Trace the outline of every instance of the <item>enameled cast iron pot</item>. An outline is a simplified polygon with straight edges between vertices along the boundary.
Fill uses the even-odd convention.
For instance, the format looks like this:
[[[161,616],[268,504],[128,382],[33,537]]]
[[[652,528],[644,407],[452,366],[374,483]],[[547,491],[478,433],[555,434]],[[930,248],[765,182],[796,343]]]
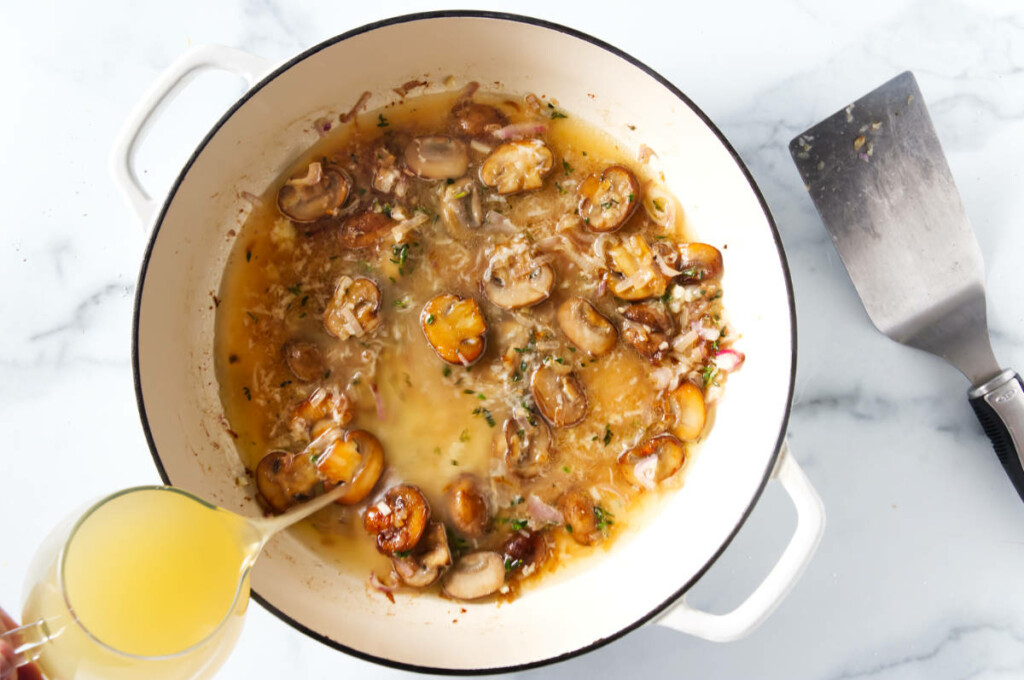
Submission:
[[[365,578],[347,577],[287,534],[268,545],[252,575],[253,596],[287,623],[324,643],[364,658],[398,667],[451,672],[485,672],[527,667],[565,658],[598,647],[649,621],[708,639],[731,640],[748,633],[768,615],[798,579],[819,542],[825,519],[819,498],[784,444],[795,369],[795,323],[791,285],[780,239],[765,202],[735,151],[710,121],[685,95],[650,69],[611,46],[567,28],[518,16],[475,12],[440,12],[401,17],[356,29],[316,46],[275,68],[260,58],[222,47],[195,47],[164,73],[129,118],[112,153],[113,174],[141,220],[152,225],[152,237],[142,265],[135,308],[133,362],[140,413],[153,456],[164,480],[237,511],[257,513],[250,488],[235,483],[245,473],[223,420],[213,362],[214,307],[211,301],[246,205],[239,192],[259,193],[316,139],[311,121],[347,110],[365,89],[373,93],[369,108],[390,102],[396,85],[426,76],[435,91],[452,75],[457,88],[473,79],[515,93],[537,92],[556,97],[564,109],[604,128],[635,151],[643,143],[653,148],[697,238],[725,249],[724,300],[747,358],[742,370],[731,376],[712,431],[689,470],[685,486],[643,527],[619,538],[613,549],[527,592],[511,605],[460,604],[434,597],[397,596],[394,606],[367,588]],[[141,189],[132,164],[132,150],[151,113],[189,77],[203,68],[225,69],[245,78],[251,87],[202,140],[163,202],[151,198]],[[740,607],[726,615],[710,615],[687,606],[683,595],[725,549],[772,478],[780,482],[796,505],[798,520],[791,542],[766,578]]]

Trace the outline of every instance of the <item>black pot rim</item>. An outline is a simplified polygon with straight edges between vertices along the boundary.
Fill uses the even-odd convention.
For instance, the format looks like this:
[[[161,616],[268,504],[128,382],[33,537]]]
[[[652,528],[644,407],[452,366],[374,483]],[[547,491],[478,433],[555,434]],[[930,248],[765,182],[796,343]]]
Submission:
[[[483,675],[522,671],[565,661],[607,645],[648,622],[671,606],[690,589],[717,560],[732,541],[749,516],[762,494],[780,455],[787,431],[795,384],[797,345],[795,303],[790,271],[777,226],[767,204],[751,173],[728,140],[704,112],[680,90],[653,69],[618,48],[585,33],[553,22],[512,13],[469,10],[440,10],[402,15],[367,24],[330,38],[304,51],[278,67],[246,92],[218,121],[205,136],[182,169],[169,191],[156,220],[142,260],[134,302],[132,330],[132,366],[137,404],[143,429],[153,460],[164,483],[172,484],[162,462],[149,425],[142,388],[139,364],[139,324],[142,296],[150,259],[166,213],[186,175],[209,142],[238,109],[270,82],[306,58],[347,39],[381,28],[414,21],[443,18],[480,18],[525,23],[565,34],[606,50],[645,72],[687,105],[715,135],[739,167],[756,197],[770,227],[783,273],[790,313],[790,330],[792,354],[787,399],[775,447],[758,488],[732,531],[700,570],[663,602],[613,634],[576,649],[544,659],[510,666],[475,669],[433,667],[400,662],[366,653],[333,640],[290,617],[253,590],[250,595],[273,615],[304,634],[328,646],[360,659],[393,668],[421,673],[456,675]]]

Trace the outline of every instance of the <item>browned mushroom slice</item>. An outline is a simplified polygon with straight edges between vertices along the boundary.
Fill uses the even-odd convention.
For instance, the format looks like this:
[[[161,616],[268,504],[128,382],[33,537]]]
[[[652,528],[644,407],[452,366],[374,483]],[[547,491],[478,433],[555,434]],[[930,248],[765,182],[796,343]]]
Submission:
[[[324,361],[319,349],[314,343],[298,340],[291,340],[282,345],[282,354],[288,368],[297,379],[303,382],[311,382],[322,378],[326,371]]]
[[[424,588],[434,583],[452,562],[445,526],[441,522],[431,521],[419,543],[409,556],[392,558],[393,567],[401,582],[407,586],[417,588]]]
[[[505,575],[504,561],[501,555],[492,551],[481,551],[462,556],[446,574],[443,580],[443,590],[451,597],[462,600],[472,600],[487,596],[497,591],[504,585]]]
[[[496,305],[505,309],[516,309],[535,305],[548,298],[554,285],[554,272],[550,265],[537,262],[526,243],[517,241],[509,245],[496,247],[483,276],[483,289],[488,299]]]
[[[434,180],[441,179],[454,179],[462,177],[467,171],[469,160],[466,146],[462,141],[446,136],[428,136],[413,139],[407,146],[404,154],[406,167],[414,174],[421,178]]]
[[[533,572],[537,567],[545,561],[548,553],[548,546],[543,532],[528,530],[520,530],[512,534],[502,546],[505,568],[508,573],[521,573],[525,576]]]
[[[565,427],[577,424],[585,417],[587,410],[587,398],[582,386],[574,374],[557,370],[552,365],[539,367],[533,374],[531,387],[534,399],[541,413],[548,422],[556,427]]]
[[[397,223],[388,216],[381,212],[367,211],[349,218],[343,223],[339,231],[339,240],[344,247],[353,249],[368,248],[377,245],[380,241]]]
[[[322,420],[329,419],[336,425],[343,426],[352,420],[353,414],[348,399],[344,393],[322,387],[318,387],[305,399],[294,408],[291,415],[291,425],[294,430],[304,430],[310,426]]]
[[[493,452],[496,458],[504,460],[507,471],[521,478],[529,479],[538,476],[551,458],[551,440],[549,428],[542,420],[531,418],[513,418],[506,419],[500,432],[496,433],[493,444]]]
[[[368,496],[379,479],[384,466],[384,452],[380,441],[372,434],[364,430],[352,430],[330,443],[316,461],[317,470],[328,482],[327,486],[332,487],[337,484],[345,484],[348,488],[336,501],[342,504],[353,504],[361,501]]]
[[[485,186],[496,188],[503,195],[541,188],[544,179],[553,169],[553,156],[551,151],[542,140],[536,139],[509,142],[501,145],[491,153],[481,166],[479,176]]]
[[[378,550],[382,553],[393,556],[397,553],[404,553],[416,547],[426,528],[430,518],[430,507],[425,497],[419,489],[410,485],[399,485],[389,489],[382,500],[368,508],[364,516],[364,527],[368,533],[376,534]]]
[[[706,420],[706,409],[704,396],[700,388],[689,382],[683,382],[679,387],[666,394],[665,402],[666,410],[672,421],[672,432],[680,439],[684,441],[691,441],[697,439],[703,431]]]
[[[560,327],[570,342],[594,357],[604,356],[614,348],[618,335],[615,326],[595,309],[589,302],[579,297],[571,297],[558,307],[557,318]]]
[[[318,161],[310,163],[306,170],[305,175],[293,177],[287,181],[278,192],[277,201],[278,208],[282,214],[297,223],[312,223],[324,217],[333,216],[346,201],[352,186],[352,181],[343,170],[331,164],[324,165]]]
[[[323,324],[328,333],[341,340],[345,340],[351,337],[359,337],[376,329],[380,324],[379,314],[381,299],[380,291],[376,283],[366,277],[353,278],[343,275],[338,281],[333,296],[326,306],[323,317]]]
[[[681,272],[677,279],[680,283],[687,284],[697,283],[721,277],[723,270],[723,262],[721,252],[712,245],[694,242],[679,244],[680,260],[678,268]]]
[[[591,545],[597,542],[602,536],[602,532],[598,525],[598,520],[594,502],[590,495],[580,490],[572,490],[563,494],[558,501],[558,506],[563,516],[566,529],[578,543],[585,545]]]
[[[612,261],[608,285],[613,294],[622,299],[629,300],[640,300],[650,297],[659,297],[663,295],[667,287],[668,282],[653,259],[653,255],[644,237],[639,234],[634,234],[624,240],[621,244],[611,247],[608,252]]]
[[[675,474],[684,465],[686,454],[684,444],[676,437],[670,434],[662,434],[646,440],[636,447],[625,452],[619,458],[619,463],[624,474],[630,481],[647,489],[653,489],[661,482]]]
[[[622,226],[632,215],[640,203],[640,189],[638,181],[631,171],[621,166],[612,166],[607,168],[599,175],[593,174],[581,183],[577,191],[579,198],[578,213],[589,231],[602,233],[614,231]]]
[[[420,315],[420,323],[428,342],[441,359],[452,364],[468,366],[480,358],[484,350],[487,326],[479,307],[473,298],[462,298],[453,294],[445,293],[434,297],[425,304]]]
[[[622,329],[622,338],[642,356],[654,363],[659,363],[670,350],[669,341],[675,330],[675,324],[664,304],[659,301],[650,300],[643,302],[630,304],[622,312],[624,319]]]
[[[474,102],[468,99],[462,99],[452,108],[450,116],[451,122],[451,127],[455,132],[470,136],[480,136],[501,128],[508,123],[507,117],[500,111],[492,106]]]
[[[453,526],[463,535],[474,538],[482,536],[486,530],[490,517],[487,501],[481,489],[479,481],[474,475],[467,473],[460,476],[452,483],[445,488],[448,516]]]
[[[314,486],[320,481],[313,463],[308,455],[298,455],[282,451],[273,451],[264,456],[257,466],[255,475],[257,486],[260,496],[272,510],[279,513],[285,511],[295,503],[312,498]]]
[[[446,224],[454,235],[458,236],[461,230],[467,228],[474,229],[480,226],[483,220],[483,212],[480,193],[474,180],[467,177],[446,186],[442,196],[440,212]]]

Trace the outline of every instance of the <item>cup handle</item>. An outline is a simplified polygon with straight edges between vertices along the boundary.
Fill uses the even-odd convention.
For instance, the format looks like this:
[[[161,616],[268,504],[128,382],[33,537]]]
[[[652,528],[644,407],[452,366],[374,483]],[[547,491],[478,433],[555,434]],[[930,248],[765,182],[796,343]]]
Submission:
[[[736,609],[724,614],[713,614],[693,608],[682,598],[659,618],[655,623],[708,640],[722,642],[737,640],[749,634],[766,619],[792,589],[808,565],[822,537],[825,524],[825,511],[821,499],[788,449],[788,444],[784,443],[771,478],[779,482],[790,497],[797,511],[797,523],[794,533],[782,555],[759,586]]]
[[[51,633],[45,620],[40,620],[0,633],[0,642],[4,643],[10,651],[9,658],[12,664],[16,668],[29,664],[37,660],[41,654],[41,648],[54,637]]]
[[[190,49],[164,70],[130,113],[116,136],[109,160],[110,171],[116,184],[143,225],[148,225],[158,205],[141,185],[134,166],[133,152],[143,132],[157,111],[165,102],[169,102],[199,71],[212,68],[227,71],[241,77],[251,89],[270,69],[273,62],[239,50],[219,45],[200,45]]]

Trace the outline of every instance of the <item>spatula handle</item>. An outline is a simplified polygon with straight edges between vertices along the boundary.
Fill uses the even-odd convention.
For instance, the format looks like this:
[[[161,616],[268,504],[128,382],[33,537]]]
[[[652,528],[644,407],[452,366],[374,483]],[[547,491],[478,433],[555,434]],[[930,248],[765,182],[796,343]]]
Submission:
[[[970,403],[986,434],[992,442],[999,459],[1020,496],[1024,501],[1024,384],[1019,374],[1012,370],[1005,370],[996,377],[971,389],[968,393]]]

